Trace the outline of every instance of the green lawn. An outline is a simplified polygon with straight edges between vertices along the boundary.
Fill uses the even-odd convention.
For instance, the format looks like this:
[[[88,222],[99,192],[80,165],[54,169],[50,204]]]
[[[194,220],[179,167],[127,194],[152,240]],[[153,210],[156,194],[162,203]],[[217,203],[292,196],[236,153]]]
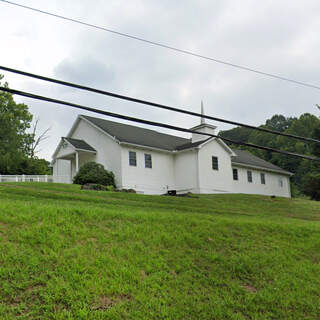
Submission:
[[[15,184],[3,183],[0,187],[0,319],[296,319],[320,319],[320,203],[305,200],[243,195],[203,195],[193,198],[154,196],[107,192],[81,191],[79,186],[70,185],[31,183]]]

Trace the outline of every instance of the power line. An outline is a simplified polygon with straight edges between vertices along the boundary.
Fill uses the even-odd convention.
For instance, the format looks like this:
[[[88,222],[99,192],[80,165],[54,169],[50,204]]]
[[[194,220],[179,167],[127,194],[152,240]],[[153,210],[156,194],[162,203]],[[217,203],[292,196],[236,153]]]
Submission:
[[[6,92],[34,99],[53,103],[67,106],[88,111],[116,118],[130,121],[149,125],[178,131],[183,132],[194,133],[204,135],[210,137],[217,138],[231,143],[268,151],[296,157],[311,160],[320,162],[320,158],[295,153],[262,146],[258,145],[235,141],[227,138],[220,137],[216,135],[212,134],[199,132],[194,130],[175,126],[170,125],[158,122],[151,121],[142,119],[119,114],[110,112],[73,103],[33,94],[31,93],[8,88],[9,87],[0,87],[0,90]]]
[[[230,124],[248,128],[254,130],[260,131],[272,134],[283,136],[300,140],[307,142],[311,142],[320,143],[320,141],[312,138],[295,135],[277,131],[265,128],[249,125],[242,123],[224,119],[210,116],[206,115],[169,106],[140,99],[135,98],[106,91],[73,83],[64,81],[35,74],[11,68],[0,65],[0,70],[2,70],[45,81],[78,89],[96,93],[120,99],[129,101],[167,110],[181,113],[208,119],[216,121]]]
[[[160,47],[184,54],[207,60],[208,61],[214,62],[232,67],[246,71],[252,72],[261,75],[273,78],[280,80],[289,82],[311,88],[320,90],[320,86],[288,78],[278,75],[251,68],[246,66],[240,65],[222,60],[214,58],[207,56],[183,49],[182,49],[165,44],[149,40],[114,30],[89,23],[79,20],[56,14],[46,11],[13,2],[5,0],[0,0],[2,2],[26,9],[31,10],[35,12],[47,15],[57,18],[72,22],[96,29],[114,34],[120,36],[128,38],[155,46]]]

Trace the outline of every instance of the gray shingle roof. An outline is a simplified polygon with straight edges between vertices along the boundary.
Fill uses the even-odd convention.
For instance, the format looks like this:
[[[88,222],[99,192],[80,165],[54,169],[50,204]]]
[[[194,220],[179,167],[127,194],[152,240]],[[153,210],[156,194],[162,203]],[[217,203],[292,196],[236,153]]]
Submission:
[[[290,174],[291,176],[291,173],[279,167],[256,156],[255,156],[249,152],[242,150],[233,149],[232,148],[233,152],[238,156],[232,157],[232,164],[236,165],[236,164],[253,166],[258,167],[264,168],[267,170],[273,170],[284,173],[285,174]]]
[[[175,136],[162,133],[152,130],[111,121],[92,117],[84,115],[81,116],[88,120],[95,125],[110,135],[116,137],[120,142],[124,142],[134,144],[156,148],[162,149],[170,151],[177,150],[177,147],[185,144],[190,143],[190,139],[187,139]]]
[[[75,139],[71,138],[63,137],[63,139],[67,140],[69,143],[77,149],[80,149],[90,151],[96,151],[95,149],[88,144],[83,140]]]
[[[178,151],[184,150],[198,146],[207,141],[207,139],[193,143],[188,139],[162,133],[152,130],[134,126],[98,118],[82,115],[82,117],[86,119],[96,126],[98,127],[121,142],[124,142],[138,145],[156,148],[171,151],[177,150]],[[233,149],[233,151],[237,156],[232,158],[232,164],[239,164],[259,167],[268,170],[273,170],[287,174],[292,174],[289,172],[284,170],[279,167],[253,155],[246,151]],[[76,140],[81,142],[86,144],[83,140]],[[88,145],[90,148],[94,149]]]
[[[212,138],[210,136],[209,138],[204,140],[198,141],[193,143],[189,141],[189,142],[180,146],[177,146],[176,150],[180,151],[183,150],[189,149],[195,147],[196,147],[202,144]]]

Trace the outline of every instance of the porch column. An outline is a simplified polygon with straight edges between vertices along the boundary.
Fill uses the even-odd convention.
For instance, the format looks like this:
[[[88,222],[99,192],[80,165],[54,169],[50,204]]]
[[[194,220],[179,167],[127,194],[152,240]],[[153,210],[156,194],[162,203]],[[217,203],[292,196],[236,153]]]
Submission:
[[[72,171],[72,160],[68,161],[70,162],[70,182],[71,184],[73,180]]]
[[[77,150],[76,152],[76,175],[78,173],[79,167],[79,155]]]

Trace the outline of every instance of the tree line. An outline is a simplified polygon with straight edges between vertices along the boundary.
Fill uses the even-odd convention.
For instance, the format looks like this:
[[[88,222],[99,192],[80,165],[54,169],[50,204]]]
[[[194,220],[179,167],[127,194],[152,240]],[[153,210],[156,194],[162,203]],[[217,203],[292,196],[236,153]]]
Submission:
[[[313,161],[297,158],[262,150],[246,147],[232,146],[232,147],[249,151],[255,155],[280,167],[295,174],[291,177],[292,187],[292,192],[294,196],[307,195],[314,199],[320,199],[320,168],[319,163]],[[307,143],[294,139],[282,136],[277,136],[269,133],[257,131],[242,127],[237,127],[230,130],[222,131],[218,132],[220,136],[238,141],[260,145],[298,153],[320,157],[320,145],[315,143]],[[308,113],[304,113],[299,117],[286,117],[283,115],[274,115],[263,124],[260,127],[278,131],[312,138],[320,140],[320,119],[316,116]]]
[[[16,103],[13,98],[12,94],[5,92],[0,92],[0,174],[31,174],[50,174],[49,162],[36,156],[36,148],[39,144],[39,138],[36,131],[37,121],[35,123],[33,130],[32,129],[32,124],[33,116],[29,111],[28,106],[22,103]],[[4,76],[0,75],[0,84],[7,87],[8,83],[1,83]]]

